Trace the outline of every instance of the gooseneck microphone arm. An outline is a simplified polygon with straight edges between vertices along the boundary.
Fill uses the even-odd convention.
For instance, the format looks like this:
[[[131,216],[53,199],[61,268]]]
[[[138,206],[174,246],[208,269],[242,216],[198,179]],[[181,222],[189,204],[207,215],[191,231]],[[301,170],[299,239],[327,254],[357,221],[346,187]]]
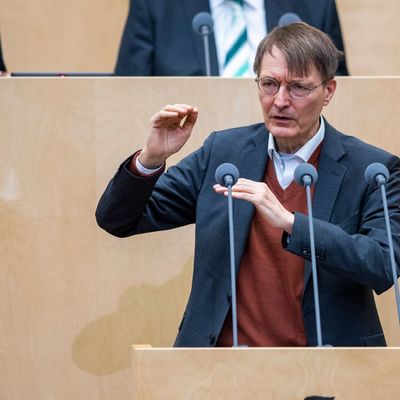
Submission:
[[[233,341],[233,347],[237,347],[238,345],[237,311],[236,292],[236,284],[235,261],[235,249],[234,238],[233,215],[232,184],[228,185],[228,196],[229,232],[230,254],[230,264],[231,286],[232,312]]]
[[[390,257],[395,292],[397,308],[398,318],[400,324],[400,295],[397,275],[396,266],[394,255],[394,250],[390,222],[387,201],[385,185],[381,183],[380,186],[382,197],[386,224],[388,240]]]
[[[400,325],[400,296],[397,273],[392,236],[390,222],[385,185],[389,177],[389,171],[383,164],[379,163],[372,163],[366,168],[365,173],[365,178],[367,183],[372,187],[380,187],[383,204],[386,227],[387,233],[389,250],[392,273],[396,299],[398,319]]]
[[[307,206],[308,213],[309,231],[310,239],[311,261],[312,270],[313,288],[315,312],[317,339],[318,347],[322,347],[322,334],[320,312],[318,278],[316,264],[316,260],[315,241],[313,225],[312,205],[311,198],[311,185],[316,182],[318,175],[316,170],[311,164],[303,163],[296,168],[294,174],[294,178],[297,183],[306,188]]]
[[[207,33],[202,33],[204,49],[205,60],[206,72],[206,76],[211,76],[210,59],[209,41],[209,37],[208,28],[204,26],[202,29],[202,31],[206,31],[207,29]]]
[[[230,270],[231,292],[232,327],[233,337],[233,347],[238,347],[237,309],[236,294],[236,281],[235,258],[234,232],[233,219],[233,210],[232,187],[237,181],[239,177],[239,171],[233,164],[225,163],[218,167],[215,173],[215,178],[218,184],[228,188],[228,209],[229,231],[230,261]]]
[[[306,187],[307,202],[309,227],[310,238],[312,271],[314,294],[315,310],[316,324],[317,332],[318,346],[322,346],[322,337],[321,326],[320,313],[319,294],[317,274],[316,262],[315,240],[314,236],[312,208],[311,201],[311,181],[307,175],[304,184]]]
[[[193,30],[203,38],[203,43],[205,59],[206,76],[211,76],[210,58],[209,41],[209,37],[213,30],[213,20],[211,14],[205,12],[201,12],[196,14],[192,21]]]

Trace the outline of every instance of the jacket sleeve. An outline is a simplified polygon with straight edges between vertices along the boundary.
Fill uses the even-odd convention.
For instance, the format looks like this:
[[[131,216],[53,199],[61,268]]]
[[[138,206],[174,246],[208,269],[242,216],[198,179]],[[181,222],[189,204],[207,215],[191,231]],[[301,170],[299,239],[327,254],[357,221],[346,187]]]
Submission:
[[[189,224],[194,223],[196,219],[197,198],[203,182],[214,137],[212,133],[202,147],[180,161],[177,165],[170,168],[160,176],[154,176],[147,178],[135,176],[128,170],[130,158],[124,162],[108,185],[98,204],[96,212],[97,224],[111,234],[120,237],[125,237],[141,233],[170,229]]]
[[[358,212],[337,225],[313,218],[313,222],[315,234],[317,261],[317,266],[359,284],[373,288],[378,294],[390,288],[393,283],[393,279],[386,226],[385,222],[382,198],[380,188],[368,190]],[[398,157],[392,157],[390,162],[387,166],[390,172],[390,177],[386,187],[387,199],[391,225],[392,236],[397,265],[399,264],[400,244],[400,166]],[[310,261],[310,253],[308,217],[300,213],[296,213],[292,233],[287,240],[282,241],[287,250]]]

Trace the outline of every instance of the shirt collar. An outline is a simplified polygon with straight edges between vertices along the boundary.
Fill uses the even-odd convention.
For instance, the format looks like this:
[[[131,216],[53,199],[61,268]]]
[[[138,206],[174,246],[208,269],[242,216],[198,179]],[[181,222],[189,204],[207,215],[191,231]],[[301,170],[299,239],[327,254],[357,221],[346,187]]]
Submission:
[[[320,116],[320,125],[317,133],[292,155],[301,159],[305,162],[307,162],[311,156],[323,140],[325,132],[325,126],[324,119]],[[268,148],[268,156],[272,161],[274,157],[280,157],[280,155],[276,148],[274,139],[271,133],[269,133]]]
[[[256,9],[263,9],[264,5],[263,4],[263,0],[244,0],[244,5]],[[212,10],[220,6],[224,3],[225,0],[209,0],[210,9]]]

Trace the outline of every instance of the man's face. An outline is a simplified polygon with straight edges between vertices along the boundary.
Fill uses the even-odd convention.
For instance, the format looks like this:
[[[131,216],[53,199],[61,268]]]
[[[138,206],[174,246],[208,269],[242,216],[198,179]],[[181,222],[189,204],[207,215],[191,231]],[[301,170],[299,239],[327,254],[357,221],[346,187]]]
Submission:
[[[319,127],[319,118],[322,108],[327,105],[332,97],[336,87],[336,81],[332,80],[322,85],[322,79],[314,65],[310,70],[310,75],[301,77],[297,76],[290,76],[287,66],[286,60],[282,52],[278,48],[273,47],[272,54],[266,53],[263,58],[260,69],[259,79],[272,78],[280,84],[278,92],[274,95],[268,95],[259,91],[259,98],[263,110],[264,120],[267,128],[274,137],[279,150],[288,153],[293,153],[306,143],[317,131]],[[299,99],[294,99],[290,95],[286,84],[294,82],[304,87],[309,88],[316,87],[305,98]]]

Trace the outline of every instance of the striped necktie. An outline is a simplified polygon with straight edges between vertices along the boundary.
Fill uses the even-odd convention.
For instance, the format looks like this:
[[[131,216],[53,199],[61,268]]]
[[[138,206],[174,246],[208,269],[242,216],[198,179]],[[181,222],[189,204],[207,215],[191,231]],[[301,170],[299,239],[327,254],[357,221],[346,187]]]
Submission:
[[[243,0],[225,0],[225,5],[230,11],[228,19],[224,27],[225,33],[225,54],[223,66],[222,76],[231,77],[252,76],[249,57],[250,57],[250,51],[247,34],[247,28],[243,8]]]

